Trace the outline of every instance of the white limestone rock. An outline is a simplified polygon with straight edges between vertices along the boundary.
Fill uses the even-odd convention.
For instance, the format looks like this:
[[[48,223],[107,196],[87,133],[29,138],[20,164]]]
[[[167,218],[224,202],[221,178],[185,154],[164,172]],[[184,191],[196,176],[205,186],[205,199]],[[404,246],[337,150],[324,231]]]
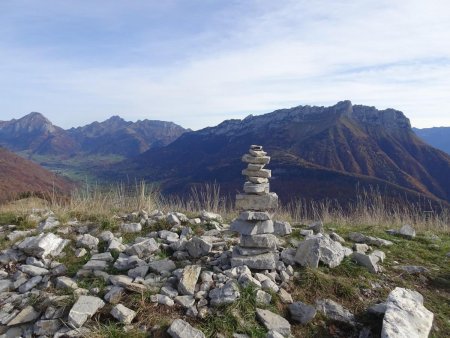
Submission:
[[[68,316],[68,323],[71,327],[75,328],[79,328],[91,317],[100,309],[106,304],[99,298],[93,296],[89,296],[81,295],[71,309]]]
[[[423,298],[420,293],[407,289],[396,287],[389,295],[386,304],[386,311],[383,319],[383,323],[381,335],[382,338],[401,338],[405,337],[412,338],[427,338],[432,327],[433,319],[433,313],[426,309],[423,305]]]

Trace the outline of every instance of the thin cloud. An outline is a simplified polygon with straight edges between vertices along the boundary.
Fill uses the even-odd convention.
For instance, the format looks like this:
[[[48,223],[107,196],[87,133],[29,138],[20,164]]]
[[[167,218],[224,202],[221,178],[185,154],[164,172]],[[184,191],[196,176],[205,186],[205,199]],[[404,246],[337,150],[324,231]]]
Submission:
[[[227,6],[204,6],[195,0],[190,8],[182,1],[170,1],[163,5],[136,1],[115,3],[102,12],[102,1],[93,1],[83,8],[78,1],[57,3],[45,1],[38,16],[29,10],[19,15],[12,15],[0,25],[0,33],[20,36],[30,28],[24,27],[27,17],[32,16],[44,32],[56,25],[45,26],[45,8],[52,7],[48,15],[61,15],[70,11],[70,20],[90,23],[94,31],[91,40],[85,42],[75,39],[67,52],[64,48],[72,41],[61,41],[61,37],[77,34],[68,26],[57,39],[52,31],[45,43],[27,44],[25,40],[4,39],[0,44],[0,89],[4,93],[0,99],[1,120],[16,116],[38,109],[59,125],[67,127],[104,119],[113,114],[120,114],[129,119],[152,119],[171,120],[194,129],[218,123],[227,118],[242,118],[251,113],[260,113],[301,104],[327,105],[348,98],[355,103],[400,109],[418,126],[450,125],[450,118],[445,110],[450,104],[450,44],[450,4],[446,1],[382,1],[283,1],[227,2]],[[186,21],[182,30],[176,28],[179,23],[168,20],[184,16]],[[9,12],[19,13],[19,5],[9,5]],[[117,36],[109,36],[106,31],[116,32]],[[204,17],[205,22],[198,22],[198,17]],[[160,20],[167,14],[167,21]]]

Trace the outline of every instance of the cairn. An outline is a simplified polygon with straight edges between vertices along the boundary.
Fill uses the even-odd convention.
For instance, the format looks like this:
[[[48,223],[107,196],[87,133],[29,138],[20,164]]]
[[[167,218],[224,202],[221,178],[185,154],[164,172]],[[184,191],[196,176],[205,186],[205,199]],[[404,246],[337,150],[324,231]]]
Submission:
[[[233,267],[245,265],[252,269],[275,269],[279,259],[279,255],[277,249],[277,239],[274,234],[274,223],[272,219],[273,214],[271,213],[278,205],[278,194],[270,192],[269,180],[272,171],[263,167],[270,162],[270,157],[263,151],[262,146],[256,145],[252,145],[248,154],[243,155],[242,161],[248,164],[247,168],[241,172],[247,179],[244,185],[244,194],[240,194],[236,195],[236,208],[241,211],[240,215],[231,225],[230,230],[240,233],[240,245],[235,247],[232,256],[231,263]]]

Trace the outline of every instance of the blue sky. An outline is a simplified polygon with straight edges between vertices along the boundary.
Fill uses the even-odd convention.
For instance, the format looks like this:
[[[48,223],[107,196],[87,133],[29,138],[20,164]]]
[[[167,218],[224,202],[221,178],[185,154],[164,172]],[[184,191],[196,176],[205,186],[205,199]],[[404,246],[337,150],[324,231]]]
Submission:
[[[195,129],[217,124],[227,118],[238,118],[298,105],[331,105],[347,98],[354,103],[402,110],[417,127],[450,126],[450,2],[446,0],[359,0],[271,1],[167,0],[161,1],[145,0],[15,0],[0,2],[0,120],[18,118],[32,111],[40,111],[56,124],[65,128],[82,125],[117,114],[129,120],[146,119],[168,120]]]

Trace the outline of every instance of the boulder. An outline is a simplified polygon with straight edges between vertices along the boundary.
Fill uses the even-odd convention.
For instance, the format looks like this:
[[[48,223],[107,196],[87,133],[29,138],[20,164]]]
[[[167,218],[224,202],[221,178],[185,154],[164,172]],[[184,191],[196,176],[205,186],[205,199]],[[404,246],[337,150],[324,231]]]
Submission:
[[[433,319],[433,313],[426,309],[423,305],[423,298],[420,293],[407,289],[397,287],[390,293],[386,302],[386,310],[383,321],[381,336],[383,338],[401,338],[405,337],[416,338],[427,338],[432,327]]]
[[[317,268],[320,261],[331,268],[338,266],[341,263],[345,256],[345,249],[340,243],[332,240],[328,236],[324,235],[325,236],[307,239],[298,245],[295,257],[295,261],[302,266]]]
[[[37,236],[28,237],[18,244],[18,248],[27,254],[33,256],[40,258],[44,258],[48,256],[52,256],[54,257],[58,256],[69,242],[68,240],[63,239],[56,235],[52,233],[43,233]]]

